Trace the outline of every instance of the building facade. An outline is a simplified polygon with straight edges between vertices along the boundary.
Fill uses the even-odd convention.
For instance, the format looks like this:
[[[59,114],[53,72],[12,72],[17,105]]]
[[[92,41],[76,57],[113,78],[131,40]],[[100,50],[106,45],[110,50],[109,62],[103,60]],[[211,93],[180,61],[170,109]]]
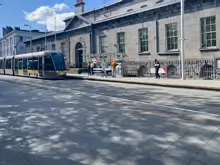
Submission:
[[[25,53],[27,52],[26,47],[27,46],[23,43],[26,41],[31,39],[31,35],[32,37],[43,33],[35,30],[34,30],[30,33],[31,32],[27,30],[23,30],[17,27],[14,29],[10,27],[5,27],[7,28],[3,28],[3,36],[4,37],[0,38],[0,56],[7,56],[19,54]]]
[[[64,31],[56,33],[57,41],[55,45],[55,34],[47,34],[47,49],[55,48],[59,51],[65,52],[69,64],[73,67],[80,68],[84,67],[84,63],[88,61],[92,56],[96,56],[100,58],[123,58],[123,75],[146,76],[153,76],[152,71],[154,63],[154,59],[158,59],[166,73],[165,77],[179,78],[181,72],[180,67],[181,63],[180,58],[180,33],[181,29],[180,14],[180,0],[121,0],[101,8],[85,12],[84,7],[85,3],[81,0],[77,0],[76,6],[76,15],[65,19],[66,26]],[[188,78],[217,78],[220,67],[220,31],[218,27],[220,27],[220,1],[216,0],[185,0],[185,13],[184,17],[185,23],[184,27],[185,35],[185,76]],[[34,52],[41,49],[39,48],[45,47],[45,36],[34,38],[33,45]],[[27,40],[26,44],[29,46],[30,44]]]

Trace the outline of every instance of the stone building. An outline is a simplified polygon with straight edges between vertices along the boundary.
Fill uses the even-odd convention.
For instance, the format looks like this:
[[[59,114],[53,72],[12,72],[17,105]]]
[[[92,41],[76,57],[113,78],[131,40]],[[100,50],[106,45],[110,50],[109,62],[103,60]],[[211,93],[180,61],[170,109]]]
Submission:
[[[0,57],[8,56],[13,55],[26,53],[26,46],[24,43],[24,41],[31,39],[30,38],[38,35],[42,35],[44,33],[37,31],[39,30],[32,30],[31,34],[30,31],[31,30],[27,30],[21,29],[18,27],[13,28],[9,26],[7,26],[2,28],[3,35],[2,36],[0,39]]]
[[[180,78],[180,32],[181,28],[180,15],[180,0],[120,0],[112,4],[107,5],[103,7],[89,11],[84,11],[85,2],[82,0],[77,0],[75,7],[76,16],[64,19],[66,26],[64,30],[56,34],[57,38],[56,49],[54,44],[55,36],[52,32],[46,36],[37,37],[32,41],[34,50],[38,51],[45,47],[45,37],[47,40],[47,49],[55,49],[64,52],[70,65],[77,68],[82,68],[84,63],[92,56],[118,58],[123,58],[123,75],[148,76],[152,76],[152,70],[155,58],[159,60],[163,69],[166,72],[165,77]],[[185,30],[185,74],[187,78],[214,78],[218,77],[218,69],[220,69],[220,54],[219,50],[220,42],[220,31],[218,27],[220,27],[220,0],[185,0],[185,16],[184,14],[185,24],[184,28]],[[29,46],[29,42],[25,43]]]

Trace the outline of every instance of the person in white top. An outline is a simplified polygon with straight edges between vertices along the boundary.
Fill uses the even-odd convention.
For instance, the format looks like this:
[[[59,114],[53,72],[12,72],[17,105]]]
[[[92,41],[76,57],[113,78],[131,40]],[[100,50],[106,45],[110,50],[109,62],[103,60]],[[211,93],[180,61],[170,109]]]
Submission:
[[[94,63],[92,62],[90,66],[91,68],[91,75],[93,75]]]
[[[104,62],[102,62],[102,78],[103,76],[107,77],[106,68],[106,63]]]

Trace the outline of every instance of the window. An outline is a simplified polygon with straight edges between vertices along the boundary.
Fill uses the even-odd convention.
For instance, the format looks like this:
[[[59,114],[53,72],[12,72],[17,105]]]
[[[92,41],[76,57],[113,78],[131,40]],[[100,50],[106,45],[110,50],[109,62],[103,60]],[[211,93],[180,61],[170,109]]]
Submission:
[[[28,61],[28,69],[31,70],[38,70],[38,58],[34,57],[33,58],[29,58]]]
[[[125,33],[123,32],[119,32],[121,33],[117,33],[117,40],[118,52],[121,53],[125,53]]]
[[[19,66],[19,60],[17,59],[15,59],[15,63],[14,67],[15,65],[15,70],[18,70]]]
[[[216,17],[214,16],[211,17],[201,18],[200,23],[201,21],[201,47],[204,48],[213,47],[217,46],[216,41]]]
[[[23,69],[25,70],[29,69],[28,68],[27,58],[24,58],[23,61]]]
[[[12,68],[11,64],[12,66],[12,61],[10,60],[6,60],[6,69],[11,69]]]
[[[3,60],[0,60],[0,69],[3,69]]]
[[[38,45],[37,50],[37,52],[40,52],[41,49]]]
[[[178,48],[178,24],[176,23],[170,23],[172,24],[167,24],[166,27],[166,42],[167,50],[177,50]]]
[[[52,50],[56,50],[56,45],[54,44],[52,44]]]
[[[50,55],[46,56],[45,57],[45,70],[48,71],[54,71],[55,70],[54,65],[52,59]]]
[[[19,59],[19,69],[22,70],[23,68],[23,63],[22,59]]]
[[[148,28],[143,28],[145,29],[139,29],[139,50],[140,52],[144,52],[148,51]]]
[[[19,41],[23,41],[23,36],[19,36]]]
[[[107,40],[107,36],[103,35],[104,36],[99,36],[99,39],[100,51],[101,54],[106,53],[107,53],[108,45]]]

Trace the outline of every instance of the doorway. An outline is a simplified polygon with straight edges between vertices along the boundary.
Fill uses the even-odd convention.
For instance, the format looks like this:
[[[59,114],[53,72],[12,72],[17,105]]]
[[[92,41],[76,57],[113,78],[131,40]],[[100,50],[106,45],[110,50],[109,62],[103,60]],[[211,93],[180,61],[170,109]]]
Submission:
[[[81,43],[77,43],[76,45],[75,52],[75,63],[76,65],[75,64],[76,68],[83,68],[83,45]]]

